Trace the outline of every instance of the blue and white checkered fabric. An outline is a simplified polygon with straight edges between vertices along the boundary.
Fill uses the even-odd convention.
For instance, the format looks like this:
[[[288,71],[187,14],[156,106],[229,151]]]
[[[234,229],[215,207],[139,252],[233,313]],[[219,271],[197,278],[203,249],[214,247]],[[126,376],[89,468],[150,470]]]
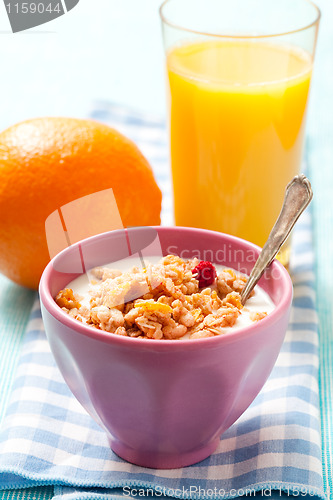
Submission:
[[[209,458],[195,465],[181,469],[157,470],[142,468],[123,461],[110,450],[105,434],[80,406],[65,384],[54,362],[44,333],[38,300],[34,305],[28,326],[10,401],[0,435],[0,488],[5,489],[54,484],[56,499],[110,499],[145,496],[157,498],[163,494],[178,498],[225,499],[244,495],[277,498],[294,495],[304,498],[324,498],[322,476],[320,421],[318,397],[318,327],[315,308],[311,220],[309,212],[301,218],[294,232],[292,271],[295,288],[289,329],[276,365],[268,381],[253,403],[239,419],[222,437],[217,451]],[[101,103],[94,111],[93,117],[111,124],[134,140],[154,167],[157,179],[164,193],[163,222],[168,224],[171,219],[170,185],[166,153],[166,134],[163,122],[127,113],[122,109]]]

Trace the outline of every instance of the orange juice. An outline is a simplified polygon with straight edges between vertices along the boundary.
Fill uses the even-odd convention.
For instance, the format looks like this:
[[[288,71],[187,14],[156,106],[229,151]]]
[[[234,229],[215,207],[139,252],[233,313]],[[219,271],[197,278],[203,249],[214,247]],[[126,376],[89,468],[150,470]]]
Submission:
[[[220,231],[236,235],[263,246],[281,208],[286,185],[299,171],[302,153],[305,123],[305,113],[312,68],[311,58],[304,51],[285,45],[275,45],[267,42],[238,40],[232,41],[207,41],[182,45],[170,50],[167,59],[171,99],[171,158],[174,190],[175,220],[177,225],[198,227]]]

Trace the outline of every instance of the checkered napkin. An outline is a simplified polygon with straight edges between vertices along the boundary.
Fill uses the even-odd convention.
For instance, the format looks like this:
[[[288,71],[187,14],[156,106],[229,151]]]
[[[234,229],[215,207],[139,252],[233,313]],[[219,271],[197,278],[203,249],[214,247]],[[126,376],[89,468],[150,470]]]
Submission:
[[[55,499],[113,499],[131,496],[136,498],[144,495],[159,498],[163,495],[181,498],[204,499],[219,498],[224,499],[247,495],[279,498],[283,495],[325,499],[322,479],[320,421],[318,397],[318,327],[314,301],[313,256],[311,238],[311,220],[309,212],[302,216],[294,232],[292,271],[295,289],[289,329],[276,365],[269,379],[254,402],[230,429],[225,432],[215,453],[198,464],[180,469],[158,470],[143,468],[125,462],[111,451],[105,434],[82,408],[67,388],[54,362],[44,333],[38,300],[34,304],[24,341],[13,389],[0,436],[0,488],[5,489],[54,484]],[[162,122],[126,112],[122,109],[102,104],[94,110],[93,117],[115,126],[134,139],[155,168],[156,177],[164,192],[163,223],[171,221],[170,182],[167,166],[165,128]]]

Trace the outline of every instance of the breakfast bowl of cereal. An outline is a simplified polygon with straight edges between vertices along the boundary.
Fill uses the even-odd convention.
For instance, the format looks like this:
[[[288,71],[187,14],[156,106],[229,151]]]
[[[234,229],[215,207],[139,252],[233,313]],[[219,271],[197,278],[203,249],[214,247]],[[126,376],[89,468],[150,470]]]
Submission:
[[[251,296],[243,306],[240,294],[260,251],[258,247],[246,241],[226,234],[194,228],[168,227],[140,227],[108,232],[81,241],[63,250],[45,268],[39,287],[44,326],[52,352],[64,379],[74,395],[90,415],[105,431],[112,450],[122,458],[137,465],[153,468],[175,468],[190,465],[205,459],[217,448],[221,435],[233,424],[252,402],[266,381],[275,363],[287,328],[292,297],[292,285],[288,272],[277,260],[266,270]]]

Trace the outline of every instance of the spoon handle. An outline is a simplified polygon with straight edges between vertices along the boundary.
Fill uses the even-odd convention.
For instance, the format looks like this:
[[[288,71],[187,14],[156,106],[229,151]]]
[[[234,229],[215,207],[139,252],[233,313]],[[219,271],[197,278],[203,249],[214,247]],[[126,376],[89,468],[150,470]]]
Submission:
[[[313,196],[313,194],[310,182],[305,175],[301,174],[294,177],[290,183],[286,186],[285,196],[282,208],[278,218],[256,262],[241,294],[241,302],[244,304],[263,273],[265,268],[269,266],[285,241],[289,235],[296,222],[302,213],[309,204]]]

